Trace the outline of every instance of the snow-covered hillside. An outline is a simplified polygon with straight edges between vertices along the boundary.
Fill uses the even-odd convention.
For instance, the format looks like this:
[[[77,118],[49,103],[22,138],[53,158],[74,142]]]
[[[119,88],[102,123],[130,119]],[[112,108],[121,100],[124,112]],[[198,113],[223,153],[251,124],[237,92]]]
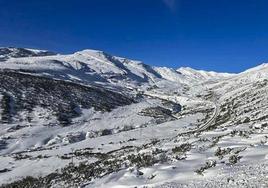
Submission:
[[[212,78],[215,79],[232,76],[228,74],[221,74],[217,73],[192,70],[194,69],[184,68],[178,69],[177,71],[169,68],[155,67],[151,67],[141,62],[113,56],[101,51],[91,50],[85,50],[69,55],[58,55],[17,58],[19,57],[10,58],[6,61],[1,63],[1,68],[4,69],[21,70],[34,72],[53,77],[84,82],[111,83],[125,87],[127,83],[135,87],[152,85],[164,79],[168,81],[184,84],[190,84],[193,82],[200,82],[200,80],[204,81]]]
[[[0,61],[5,61],[11,58],[27,57],[44,56],[55,55],[55,53],[49,51],[43,50],[29,49],[23,48],[5,47],[0,47]]]
[[[86,50],[67,55],[62,55],[40,50],[13,48],[0,48],[0,182],[2,187],[147,187],[267,187],[268,147],[268,97],[268,65],[264,64],[238,74],[217,73],[185,68],[173,69],[165,67],[152,67],[141,62],[110,55],[102,51]]]

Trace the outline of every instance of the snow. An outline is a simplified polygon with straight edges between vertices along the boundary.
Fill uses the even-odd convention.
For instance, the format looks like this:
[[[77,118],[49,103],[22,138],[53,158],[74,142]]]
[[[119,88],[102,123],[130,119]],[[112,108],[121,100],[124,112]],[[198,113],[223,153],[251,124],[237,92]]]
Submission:
[[[10,183],[26,176],[40,177],[48,175],[69,166],[72,161],[77,166],[82,163],[89,165],[99,161],[101,164],[107,161],[97,155],[108,155],[108,161],[115,161],[120,163],[120,168],[90,179],[83,179],[79,184],[88,187],[163,187],[243,187],[267,187],[268,132],[267,119],[268,100],[266,95],[268,91],[267,77],[268,73],[268,65],[264,64],[241,73],[234,74],[210,72],[184,67],[177,70],[165,67],[151,67],[139,61],[113,56],[99,50],[85,50],[68,55],[54,55],[35,57],[8,58],[7,60],[0,62],[2,71],[6,69],[18,72],[22,71],[27,74],[42,76],[74,82],[84,85],[94,85],[118,92],[130,97],[134,97],[136,102],[129,105],[122,106],[106,112],[80,108],[80,116],[73,118],[71,126],[58,126],[55,112],[41,106],[35,106],[31,113],[21,110],[14,119],[22,119],[11,123],[1,123],[0,138],[0,170],[8,169],[9,171],[0,174],[0,183]],[[139,165],[129,159],[132,155],[149,155],[161,160],[149,165]],[[182,111],[172,111],[169,105],[181,105]],[[2,119],[4,104],[0,103],[0,118]],[[54,187],[64,184],[70,185],[64,182],[55,182]],[[151,109],[165,109],[156,113]],[[1,89],[0,100],[3,101],[3,93]],[[30,113],[31,122],[26,121]],[[38,53],[41,51],[28,49],[33,52]],[[85,152],[78,156],[74,155],[80,152]]]

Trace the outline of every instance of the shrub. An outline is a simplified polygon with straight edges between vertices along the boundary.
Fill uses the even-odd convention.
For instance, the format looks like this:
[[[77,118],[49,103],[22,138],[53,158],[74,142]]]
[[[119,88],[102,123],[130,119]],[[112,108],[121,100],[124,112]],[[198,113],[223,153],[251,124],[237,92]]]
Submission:
[[[233,149],[229,148],[223,149],[220,147],[219,146],[215,152],[215,156],[219,157],[221,160],[224,156],[225,155],[229,154],[232,150]]]
[[[249,123],[250,122],[250,118],[248,117],[246,117],[243,122],[244,123]]]
[[[190,151],[191,147],[191,144],[187,143],[183,144],[179,146],[174,147],[172,150],[173,153],[184,153],[188,151]]]
[[[232,164],[236,164],[242,157],[237,155],[233,155],[229,157],[229,163]]]
[[[209,160],[211,161],[207,161],[204,166],[201,167],[195,171],[197,174],[203,175],[203,172],[208,169],[216,166],[216,161],[214,160]]]
[[[148,154],[141,154],[135,155],[133,154],[128,156],[128,161],[129,159],[130,163],[140,168],[141,167],[147,167],[151,166],[156,163],[159,162],[159,161],[155,159],[152,155]]]
[[[101,136],[111,135],[112,134],[112,130],[110,129],[105,129],[101,131]]]

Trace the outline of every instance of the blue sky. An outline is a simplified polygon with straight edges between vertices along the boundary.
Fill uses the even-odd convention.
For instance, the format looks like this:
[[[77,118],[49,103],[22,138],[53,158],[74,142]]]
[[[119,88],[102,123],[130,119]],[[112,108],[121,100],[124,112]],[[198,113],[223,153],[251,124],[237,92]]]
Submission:
[[[140,60],[148,64],[158,66],[166,66],[175,68],[185,66],[201,69],[228,72],[239,72],[264,62],[268,62],[268,1],[264,0],[29,0],[25,1],[17,0],[0,0],[0,46],[9,46],[27,47],[52,50],[61,53],[69,53],[88,48],[102,50],[112,54]]]

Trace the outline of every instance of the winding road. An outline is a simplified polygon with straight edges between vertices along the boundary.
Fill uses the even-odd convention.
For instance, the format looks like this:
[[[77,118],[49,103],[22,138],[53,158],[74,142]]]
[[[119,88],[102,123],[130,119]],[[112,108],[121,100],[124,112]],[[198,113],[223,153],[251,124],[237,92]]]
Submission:
[[[203,101],[206,102],[212,103],[213,107],[214,105],[214,110],[213,114],[206,123],[205,123],[201,126],[195,129],[190,130],[179,133],[178,135],[186,134],[190,133],[194,133],[203,131],[209,128],[215,121],[220,112],[220,108],[218,102],[217,103],[217,98],[213,92],[212,95],[212,99],[208,101],[209,100]],[[173,102],[175,101],[168,98],[171,96],[165,96],[157,95],[147,94],[149,93],[145,94],[148,96],[155,97],[167,100],[171,100]],[[175,100],[176,102],[176,99]]]
[[[216,102],[212,102],[214,107],[214,111],[212,117],[203,125],[195,129],[187,131],[180,133],[179,134],[179,135],[182,134],[194,133],[203,131],[207,129],[214,123],[216,119],[219,114],[220,110],[219,111],[219,106]]]

